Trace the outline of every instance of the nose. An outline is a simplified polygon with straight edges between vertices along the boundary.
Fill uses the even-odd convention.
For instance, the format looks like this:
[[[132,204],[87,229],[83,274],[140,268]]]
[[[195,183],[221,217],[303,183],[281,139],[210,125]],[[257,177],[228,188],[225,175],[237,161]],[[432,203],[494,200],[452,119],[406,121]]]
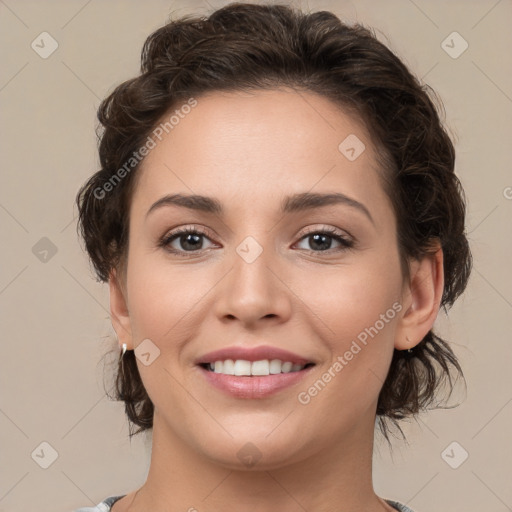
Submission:
[[[275,253],[270,249],[266,249],[251,262],[251,258],[245,258],[242,245],[234,255],[232,268],[218,286],[215,307],[217,316],[221,319],[239,320],[247,328],[254,327],[260,322],[272,322],[277,324],[287,321],[291,315],[293,294],[283,274],[283,269],[277,260]]]

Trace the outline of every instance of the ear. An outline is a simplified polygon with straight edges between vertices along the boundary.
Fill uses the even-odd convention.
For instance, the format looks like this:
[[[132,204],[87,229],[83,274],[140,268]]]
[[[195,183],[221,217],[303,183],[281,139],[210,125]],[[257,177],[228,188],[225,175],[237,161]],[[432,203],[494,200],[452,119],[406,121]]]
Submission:
[[[395,347],[398,351],[412,348],[420,342],[432,327],[438,315],[444,287],[443,253],[438,243],[436,252],[425,255],[421,260],[413,260],[410,265],[410,280],[405,284],[402,297],[403,315],[398,323],[395,341]]]
[[[126,297],[126,293],[122,285],[115,269],[113,269],[110,274],[109,280],[110,300],[110,311],[112,324],[117,334],[120,345],[126,343],[128,350],[133,350],[133,346],[132,333],[129,312]]]

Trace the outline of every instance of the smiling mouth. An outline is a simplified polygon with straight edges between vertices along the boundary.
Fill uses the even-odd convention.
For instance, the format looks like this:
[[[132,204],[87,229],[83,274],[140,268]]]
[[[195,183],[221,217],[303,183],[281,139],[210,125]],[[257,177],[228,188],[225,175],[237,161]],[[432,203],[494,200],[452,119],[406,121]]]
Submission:
[[[298,372],[315,365],[314,363],[308,363],[303,365],[277,359],[269,360],[250,361],[241,359],[237,360],[228,359],[223,361],[218,361],[207,363],[200,363],[199,366],[209,372],[227,375],[243,377],[257,377]]]

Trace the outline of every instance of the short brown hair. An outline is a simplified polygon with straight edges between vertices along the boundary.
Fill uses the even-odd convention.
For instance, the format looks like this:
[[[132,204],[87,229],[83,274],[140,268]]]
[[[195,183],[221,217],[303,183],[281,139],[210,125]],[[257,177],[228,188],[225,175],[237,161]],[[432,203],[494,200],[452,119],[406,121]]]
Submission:
[[[441,122],[433,100],[442,108],[442,104],[430,87],[419,82],[394,53],[377,40],[372,30],[359,24],[348,26],[330,12],[304,13],[290,6],[232,3],[205,17],[189,15],[169,22],[148,37],[142,49],[141,75],[119,85],[99,106],[98,118],[103,128],[99,149],[101,168],[83,185],[77,196],[81,234],[99,279],[107,283],[111,269],[122,266],[127,250],[129,207],[138,165],[106,194],[98,194],[146,139],[164,115],[175,105],[206,92],[269,89],[285,86],[322,95],[363,121],[376,145],[385,173],[386,190],[392,202],[396,216],[402,268],[407,272],[407,258],[418,258],[432,251],[433,242],[439,243],[443,250],[445,284],[441,304],[446,311],[466,287],[471,268],[471,254],[465,234],[465,202],[463,190],[454,172],[455,149]],[[452,371],[463,377],[462,370],[449,344],[431,330],[411,353],[395,350],[387,377],[380,392],[377,409],[381,431],[388,437],[387,419],[400,428],[397,422],[434,404],[439,387],[448,380],[452,391]],[[133,350],[119,358],[115,398],[124,401],[129,421],[140,428],[134,434],[152,428],[154,407],[141,381]]]

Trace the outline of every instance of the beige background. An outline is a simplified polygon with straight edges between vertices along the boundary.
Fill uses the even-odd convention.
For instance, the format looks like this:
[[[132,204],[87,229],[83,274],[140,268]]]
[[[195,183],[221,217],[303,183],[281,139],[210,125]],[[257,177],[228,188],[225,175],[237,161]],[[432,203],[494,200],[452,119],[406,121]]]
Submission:
[[[149,439],[137,438],[130,443],[122,404],[109,401],[104,392],[102,356],[113,346],[108,310],[108,287],[96,282],[77,240],[74,200],[77,189],[98,166],[94,129],[99,102],[114,86],[138,72],[141,46],[147,35],[166,21],[172,9],[178,16],[192,11],[205,13],[228,2],[218,1],[24,1],[0,0],[1,67],[0,90],[2,152],[0,202],[2,257],[0,269],[0,299],[2,334],[0,427],[2,436],[2,462],[0,478],[0,511],[58,512],[93,505],[109,495],[123,494],[143,484],[148,466]],[[511,0],[451,1],[401,0],[309,1],[310,10],[328,9],[347,19],[378,28],[378,37],[394,49],[417,74],[438,91],[445,103],[449,129],[456,139],[457,168],[469,200],[468,229],[476,264],[468,290],[448,317],[440,316],[438,326],[451,341],[464,367],[468,385],[467,398],[459,408],[431,412],[405,428],[411,446],[395,443],[393,458],[379,437],[375,453],[375,488],[380,495],[401,500],[418,512],[502,512],[512,510],[511,462],[512,392],[510,369],[512,363],[511,324],[512,293],[511,250],[512,178],[510,153],[512,101],[512,75],[510,65],[512,6]],[[467,50],[454,60],[442,49],[441,42],[455,30],[470,44]],[[58,42],[57,50],[44,60],[30,46],[43,30]],[[456,463],[465,449],[469,459],[453,470],[440,455],[454,440],[461,445],[449,453]],[[58,251],[41,262],[40,239],[47,236]],[[59,456],[47,470],[37,464],[49,459],[52,450],[41,442],[49,443]],[[308,10],[306,1],[294,3]]]

